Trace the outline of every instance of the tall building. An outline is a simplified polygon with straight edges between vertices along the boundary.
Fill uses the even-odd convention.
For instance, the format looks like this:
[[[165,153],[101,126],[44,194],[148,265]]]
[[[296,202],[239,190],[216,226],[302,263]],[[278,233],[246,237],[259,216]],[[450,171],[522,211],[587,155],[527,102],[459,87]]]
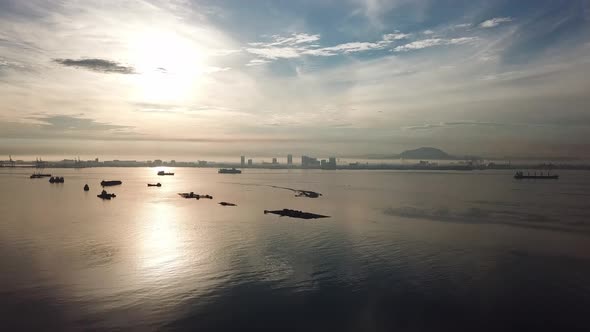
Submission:
[[[337,166],[336,158],[334,157],[329,157],[329,165],[335,167]]]
[[[253,160],[252,159],[248,159],[247,164],[249,165],[247,166],[252,166],[253,164]]]
[[[288,154],[287,157],[287,163],[288,165],[292,165],[293,163],[293,158],[292,154]]]
[[[310,157],[305,155],[301,157],[301,162],[302,168],[308,168],[319,167],[320,165],[320,161],[316,158]]]
[[[244,167],[245,165],[245,156],[241,156],[241,167]]]
[[[272,164],[278,164],[277,158],[275,157],[276,158],[272,158]]]

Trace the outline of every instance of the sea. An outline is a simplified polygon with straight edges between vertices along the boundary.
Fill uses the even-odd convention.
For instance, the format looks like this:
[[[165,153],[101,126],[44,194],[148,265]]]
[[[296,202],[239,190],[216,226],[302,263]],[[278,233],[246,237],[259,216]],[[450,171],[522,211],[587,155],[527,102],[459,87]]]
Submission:
[[[115,168],[43,169],[45,173],[64,177],[64,184],[49,183],[47,178],[29,179],[32,169],[0,167],[0,330],[5,331],[242,331],[247,330],[300,331],[590,331],[590,171],[559,171],[559,180],[515,180],[511,171],[375,171],[353,170],[277,170],[247,169],[241,174],[218,174],[215,168]],[[287,208],[325,215],[330,218],[304,220],[263,213]],[[121,185],[105,188],[117,196],[109,201],[99,198],[101,180],[122,180]],[[291,189],[316,191],[323,195],[317,198],[298,197]],[[214,199],[183,199],[178,193],[210,194]],[[158,170],[174,171],[175,176],[156,176]],[[221,206],[222,200],[237,206]],[[146,186],[160,181],[161,187]]]

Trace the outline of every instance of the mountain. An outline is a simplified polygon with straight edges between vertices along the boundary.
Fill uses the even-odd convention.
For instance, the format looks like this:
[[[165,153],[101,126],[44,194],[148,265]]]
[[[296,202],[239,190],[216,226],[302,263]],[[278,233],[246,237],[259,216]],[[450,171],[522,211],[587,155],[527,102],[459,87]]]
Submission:
[[[400,159],[423,160],[480,160],[483,158],[476,156],[465,155],[463,156],[458,156],[450,155],[443,151],[439,149],[430,147],[423,147],[411,150],[407,150],[399,154],[372,154],[360,156],[355,156],[351,158],[372,159]]]
[[[436,148],[428,147],[422,147],[417,149],[411,150],[406,150],[397,156],[401,159],[408,159],[439,160],[450,160],[457,159],[456,157],[452,156],[441,150]]]

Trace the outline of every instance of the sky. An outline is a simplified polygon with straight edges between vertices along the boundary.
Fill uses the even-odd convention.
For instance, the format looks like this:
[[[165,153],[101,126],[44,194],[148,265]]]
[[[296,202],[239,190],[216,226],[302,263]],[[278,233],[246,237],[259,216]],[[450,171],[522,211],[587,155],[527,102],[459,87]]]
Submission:
[[[423,146],[438,147],[450,153],[495,157],[514,156],[569,157],[590,158],[590,0],[295,0],[281,1],[179,0],[161,1],[139,0],[62,1],[38,0],[0,0],[0,155],[49,156],[53,155],[174,157],[180,160],[195,160],[202,155],[271,155],[297,154],[349,156],[368,154],[389,154]]]

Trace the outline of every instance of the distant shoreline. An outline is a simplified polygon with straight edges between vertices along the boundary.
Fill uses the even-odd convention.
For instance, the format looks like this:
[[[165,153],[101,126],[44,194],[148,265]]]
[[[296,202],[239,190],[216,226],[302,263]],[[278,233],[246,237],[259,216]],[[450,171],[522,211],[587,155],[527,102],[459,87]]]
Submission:
[[[524,169],[539,170],[590,170],[590,164],[581,164],[577,165],[571,164],[501,164],[485,165],[447,164],[443,165],[435,164],[414,164],[408,165],[388,164],[355,163],[347,165],[338,165],[335,167],[302,167],[299,165],[287,165],[283,164],[273,165],[258,164],[243,166],[238,163],[210,163],[206,165],[199,165],[195,163],[187,162],[167,163],[155,165],[145,162],[123,162],[107,161],[105,162],[78,162],[74,163],[54,162],[45,162],[41,165],[30,163],[23,163],[11,165],[1,164],[0,169],[21,168],[33,169],[54,168],[69,168],[73,169],[90,168],[118,167],[127,168],[157,168],[161,167],[180,168],[219,168],[232,167],[244,169],[287,170],[293,169],[300,170],[395,170],[426,171],[462,171],[485,170],[520,170]]]

